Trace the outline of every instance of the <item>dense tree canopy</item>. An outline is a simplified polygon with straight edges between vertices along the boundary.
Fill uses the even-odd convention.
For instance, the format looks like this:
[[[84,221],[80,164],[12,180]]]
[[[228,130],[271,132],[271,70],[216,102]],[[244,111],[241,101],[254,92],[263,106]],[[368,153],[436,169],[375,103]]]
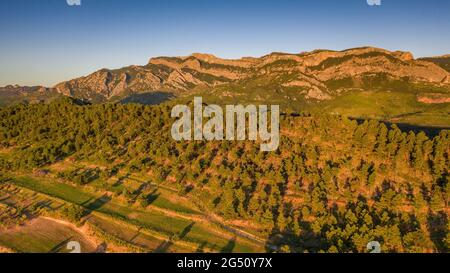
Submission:
[[[170,137],[170,127],[174,120],[170,118],[170,105],[153,106],[112,104],[80,105],[75,100],[65,99],[51,104],[21,105],[0,109],[0,148],[9,151],[9,156],[0,156],[0,171],[5,172],[38,169],[68,158],[77,161],[93,161],[105,167],[87,172],[72,172],[59,174],[78,184],[87,184],[100,177],[112,177],[120,170],[152,173],[155,183],[175,183],[181,195],[191,196],[198,206],[221,215],[227,220],[242,219],[255,222],[262,227],[268,237],[268,245],[276,245],[281,252],[364,252],[368,242],[374,240],[380,241],[383,251],[449,251],[448,203],[450,196],[450,131],[443,131],[432,139],[423,133],[403,132],[395,126],[389,127],[377,121],[359,122],[338,116],[325,115],[321,116],[284,116],[281,125],[281,147],[275,152],[260,152],[258,143],[241,141],[233,142],[202,141],[176,142]],[[136,199],[145,206],[146,198]]]

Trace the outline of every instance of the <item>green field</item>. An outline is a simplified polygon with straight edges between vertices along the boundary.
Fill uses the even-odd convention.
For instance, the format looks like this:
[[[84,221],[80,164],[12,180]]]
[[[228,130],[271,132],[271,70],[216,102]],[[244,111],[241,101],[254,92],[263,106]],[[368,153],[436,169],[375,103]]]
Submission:
[[[376,119],[398,123],[406,123],[414,125],[445,127],[450,127],[450,104],[428,104],[417,102],[416,94],[401,92],[375,91],[367,91],[363,92],[351,92],[341,96],[331,101],[324,102],[309,108],[315,112],[327,112],[351,117],[369,119]]]
[[[331,100],[317,101],[311,101],[305,99],[301,89],[291,87],[279,88],[259,85],[242,87],[243,86],[220,87],[213,90],[199,91],[193,94],[176,98],[175,103],[191,103],[194,96],[201,96],[204,103],[221,105],[230,104],[259,104],[280,105],[282,111],[307,112],[318,114],[333,114],[362,119],[373,119],[395,123],[404,123],[412,125],[450,128],[450,103],[441,103],[429,104],[418,102],[417,96],[431,93],[442,94],[448,97],[448,91],[441,89],[434,89],[430,87],[421,87],[417,90],[408,91],[384,89],[378,90],[346,89],[342,94],[335,96]]]
[[[159,211],[150,207],[145,210],[128,206],[114,199],[105,203],[99,202],[103,196],[95,192],[90,192],[77,187],[49,179],[35,178],[28,176],[21,176],[8,181],[8,183],[33,192],[59,199],[65,202],[80,205],[100,216],[88,217],[88,222],[120,241],[128,242],[134,233],[135,239],[130,243],[152,251],[163,251],[180,252],[189,250],[191,252],[198,248],[205,249],[211,251],[257,252],[262,251],[262,247],[244,238],[237,238],[231,233],[209,222],[197,213],[192,215],[198,217],[191,219],[182,216],[196,211],[182,206],[178,208],[176,203],[170,202],[167,198],[159,196],[151,205],[165,210]],[[58,239],[45,241],[46,235],[27,231],[26,241],[21,242],[20,238],[21,233],[3,234],[3,244],[7,247],[20,251],[28,249],[38,252],[48,249]],[[164,195],[168,195],[169,191],[161,189]],[[26,194],[21,191],[21,195]],[[181,212],[180,216],[176,215]]]

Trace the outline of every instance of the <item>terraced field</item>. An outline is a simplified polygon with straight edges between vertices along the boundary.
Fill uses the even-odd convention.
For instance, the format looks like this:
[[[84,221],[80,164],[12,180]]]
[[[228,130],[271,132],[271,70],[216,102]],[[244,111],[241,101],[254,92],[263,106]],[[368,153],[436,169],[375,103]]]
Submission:
[[[232,229],[226,229],[214,223],[209,216],[201,212],[190,203],[177,195],[173,189],[153,185],[156,198],[146,207],[130,205],[119,197],[112,197],[111,192],[95,190],[95,184],[87,186],[78,186],[63,182],[50,176],[45,177],[22,175],[5,181],[0,184],[0,204],[2,204],[2,214],[9,213],[7,219],[18,219],[13,222],[4,224],[0,231],[0,245],[18,252],[62,252],[67,251],[65,243],[71,240],[80,241],[83,251],[88,252],[98,251],[125,252],[264,252],[264,244],[250,234],[240,233]],[[61,224],[61,213],[64,208],[73,205],[80,206],[87,212],[79,223],[72,223],[73,226]],[[143,178],[129,177],[121,182],[120,187],[131,188],[142,186]],[[108,181],[112,186],[115,181]],[[43,215],[52,218],[42,218]],[[76,224],[81,228],[76,228]]]
[[[75,241],[80,243],[81,250],[84,252],[95,252],[97,248],[96,244],[92,241],[84,234],[70,225],[50,219],[41,217],[29,221],[22,226],[0,232],[0,244],[8,248],[18,252],[37,253],[49,252],[50,253],[67,253],[73,250],[68,248],[68,242]]]

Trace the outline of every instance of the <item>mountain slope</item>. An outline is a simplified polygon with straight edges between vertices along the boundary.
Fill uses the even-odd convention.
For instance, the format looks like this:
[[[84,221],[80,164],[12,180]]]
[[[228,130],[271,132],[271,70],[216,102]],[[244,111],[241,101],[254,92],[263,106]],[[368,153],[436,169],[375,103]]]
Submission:
[[[449,72],[450,72],[450,55],[445,55],[441,56],[433,57],[422,58],[419,60],[428,61],[434,63],[438,65]]]
[[[415,123],[450,127],[450,87],[449,56],[415,59],[411,53],[399,51],[392,51],[371,47],[360,47],[341,51],[323,50],[293,54],[275,52],[258,58],[247,57],[235,60],[222,59],[212,55],[196,53],[186,57],[162,57],[152,58],[145,66],[130,66],[119,69],[103,69],[86,76],[60,83],[52,88],[35,87],[31,88],[9,87],[0,89],[0,101],[3,105],[24,100],[32,102],[46,100],[60,94],[86,100],[94,103],[109,102],[134,102],[148,104],[157,104],[175,97],[185,100],[199,94],[209,103],[251,103],[280,104],[285,110],[302,111],[323,111],[359,117],[377,118],[398,122],[398,116],[424,114],[425,118],[410,118]]]
[[[360,87],[364,88],[391,83],[427,83],[439,86],[450,84],[450,73],[441,67],[431,62],[423,60],[414,60],[412,54],[405,52],[392,52],[376,48],[367,47],[338,51],[323,50],[297,54],[274,53],[258,58],[244,58],[237,60],[228,60],[205,54],[196,54],[186,57],[162,57],[151,59],[146,66],[131,66],[114,70],[103,69],[86,76],[56,85],[55,89],[62,94],[79,97],[91,100],[109,100],[131,94],[152,91],[169,91],[179,93],[201,88],[213,89],[217,87],[230,85],[247,86],[254,84],[270,91],[277,88],[286,88],[297,89],[306,99],[317,100],[327,100],[337,96],[342,92],[342,88]]]

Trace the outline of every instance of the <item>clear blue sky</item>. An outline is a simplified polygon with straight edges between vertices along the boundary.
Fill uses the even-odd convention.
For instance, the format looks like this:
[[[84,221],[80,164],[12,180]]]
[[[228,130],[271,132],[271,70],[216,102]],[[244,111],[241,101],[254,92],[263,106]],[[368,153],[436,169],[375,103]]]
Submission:
[[[221,57],[234,58],[245,56],[260,56],[275,51],[296,53],[319,48],[325,48],[338,50],[365,45],[370,45],[388,49],[412,51],[416,56],[450,54],[450,0],[382,0],[382,6],[369,6],[365,0],[190,0],[162,0],[158,1],[144,0],[82,0],[82,6],[68,6],[65,0],[0,0],[0,86],[10,84],[51,86],[58,82],[87,74],[101,68],[116,68],[133,64],[145,64],[151,56],[173,56],[188,55],[194,52],[211,53]]]

